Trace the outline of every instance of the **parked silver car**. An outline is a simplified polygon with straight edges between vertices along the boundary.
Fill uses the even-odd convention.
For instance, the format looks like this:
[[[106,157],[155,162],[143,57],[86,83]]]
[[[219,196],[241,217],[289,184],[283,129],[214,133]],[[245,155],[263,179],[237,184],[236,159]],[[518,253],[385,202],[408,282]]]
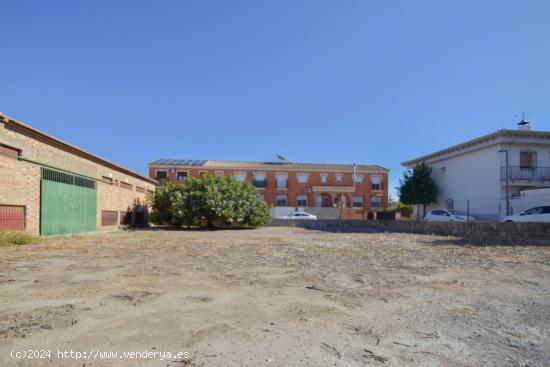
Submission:
[[[529,209],[517,214],[504,217],[501,221],[504,222],[550,222],[550,206],[540,206]]]
[[[427,221],[463,221],[461,222],[468,221],[476,221],[476,218],[473,216],[469,216],[465,213],[457,210],[445,209],[435,209],[437,210],[432,210],[428,212],[424,219]]]
[[[317,220],[317,216],[313,215],[309,213],[303,212],[295,212],[286,216],[278,217],[277,218],[277,219],[281,219],[306,220]]]

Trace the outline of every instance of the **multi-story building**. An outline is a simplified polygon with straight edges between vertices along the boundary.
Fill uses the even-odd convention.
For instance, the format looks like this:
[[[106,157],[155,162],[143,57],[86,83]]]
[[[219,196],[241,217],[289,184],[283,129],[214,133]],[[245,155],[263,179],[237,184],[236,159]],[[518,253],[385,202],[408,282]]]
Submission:
[[[437,203],[430,204],[427,209],[443,208],[468,211],[479,219],[495,220],[511,213],[517,213],[532,206],[550,205],[550,195],[543,190],[534,189],[550,185],[550,131],[532,131],[528,121],[524,120],[518,124],[518,130],[502,129],[487,135],[401,163],[406,167],[411,168],[423,161],[432,168],[432,175],[439,188]],[[529,195],[524,194],[528,191]]]
[[[158,181],[160,185],[170,182],[175,184],[190,177],[196,177],[201,174],[218,175],[231,175],[241,182],[250,182],[258,189],[261,199],[267,202],[269,206],[284,207],[332,207],[341,205],[350,208],[354,208],[362,213],[364,209],[375,210],[387,206],[388,194],[388,169],[376,165],[330,164],[296,163],[288,162],[245,162],[237,161],[160,159],[149,164],[149,177]]]

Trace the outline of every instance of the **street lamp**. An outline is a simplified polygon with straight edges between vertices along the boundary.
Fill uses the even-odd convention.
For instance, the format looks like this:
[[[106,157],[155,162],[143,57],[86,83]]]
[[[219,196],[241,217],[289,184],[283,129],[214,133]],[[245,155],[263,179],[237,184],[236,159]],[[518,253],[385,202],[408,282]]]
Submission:
[[[506,150],[500,150],[497,152],[501,153],[505,153],[505,159],[506,169],[505,167],[506,173],[506,216],[510,216],[510,209],[509,188],[509,151],[505,149]]]

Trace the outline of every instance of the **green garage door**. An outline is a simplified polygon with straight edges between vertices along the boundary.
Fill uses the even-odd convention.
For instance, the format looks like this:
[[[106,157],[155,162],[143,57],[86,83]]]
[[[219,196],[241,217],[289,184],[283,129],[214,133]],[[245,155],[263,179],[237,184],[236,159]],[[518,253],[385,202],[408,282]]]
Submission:
[[[41,198],[40,231],[41,235],[54,235],[71,233],[92,231],[96,230],[96,206],[97,208],[96,181],[78,176],[46,168],[41,168]]]

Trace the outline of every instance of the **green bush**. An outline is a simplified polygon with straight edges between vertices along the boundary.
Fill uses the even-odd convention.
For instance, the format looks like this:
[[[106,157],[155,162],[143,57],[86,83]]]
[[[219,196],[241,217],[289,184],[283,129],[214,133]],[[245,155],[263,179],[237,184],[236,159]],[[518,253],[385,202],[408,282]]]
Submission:
[[[413,206],[411,205],[407,205],[402,203],[398,203],[395,207],[381,209],[380,212],[397,212],[401,213],[401,215],[405,217],[409,217],[412,215],[413,211]]]
[[[224,176],[218,177],[207,175],[202,175],[196,178],[191,178],[175,186],[170,184],[157,189],[151,200],[152,213],[150,217],[152,222],[158,225],[168,225],[174,227],[202,227],[215,228],[238,227],[253,227],[260,226],[269,222],[270,218],[269,212],[266,204],[260,200],[258,193],[251,184],[238,182],[231,176]]]
[[[23,232],[0,231],[0,246],[24,245],[34,243],[38,241],[38,238]]]

